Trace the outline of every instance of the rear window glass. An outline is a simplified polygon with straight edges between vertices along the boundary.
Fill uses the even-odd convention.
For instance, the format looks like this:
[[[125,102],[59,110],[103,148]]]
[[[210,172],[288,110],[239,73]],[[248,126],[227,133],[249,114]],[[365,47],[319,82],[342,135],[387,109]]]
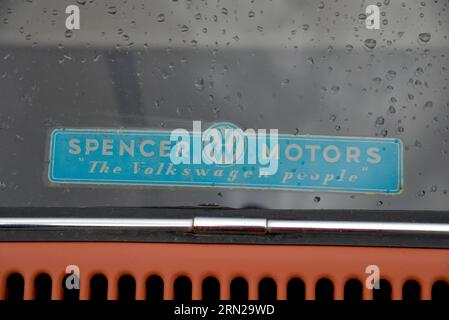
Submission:
[[[192,206],[208,204],[239,208],[254,207],[277,209],[346,209],[449,210],[449,17],[447,1],[269,1],[169,0],[160,1],[40,0],[1,0],[0,9],[0,206]],[[359,192],[342,184],[342,191],[313,187],[297,190],[273,188],[229,188],[219,184],[212,175],[209,182],[194,186],[179,185],[176,181],[162,185],[136,185],[95,182],[91,183],[54,183],[49,180],[51,137],[55,129],[105,129],[169,131],[180,128],[192,131],[193,121],[200,121],[204,129],[218,123],[232,124],[239,128],[274,129],[290,138],[316,136],[337,141],[341,138],[395,139],[401,143],[401,157],[396,156],[386,169],[399,170],[400,190],[396,192]],[[79,8],[79,29],[67,29],[67,20],[74,11],[65,11],[70,4]],[[382,168],[375,175],[380,185],[390,179]],[[379,11],[378,17],[366,8],[373,4]],[[318,169],[324,180],[326,166]],[[292,170],[294,179],[298,179],[299,170]],[[339,174],[333,174],[332,179],[345,178]],[[71,169],[62,163],[61,170]]]

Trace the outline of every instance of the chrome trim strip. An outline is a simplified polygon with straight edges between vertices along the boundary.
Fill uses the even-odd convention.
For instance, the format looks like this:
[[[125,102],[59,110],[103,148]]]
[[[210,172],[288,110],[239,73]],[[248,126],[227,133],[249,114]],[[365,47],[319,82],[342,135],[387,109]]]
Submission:
[[[267,230],[267,219],[261,218],[225,218],[203,217],[197,217],[193,219],[193,228],[194,232],[232,232],[255,233],[265,233]]]
[[[417,223],[395,222],[362,222],[330,221],[307,221],[285,220],[268,220],[268,233],[311,232],[368,232],[375,233],[382,232],[405,233],[417,233],[440,234],[449,234],[449,224],[433,223]]]
[[[166,230],[171,231],[181,231],[190,232],[193,228],[193,223],[192,219],[140,219],[90,218],[0,218],[0,229],[19,228],[25,228],[40,229],[47,228],[70,227],[103,228],[128,228],[151,229],[158,231]]]
[[[34,230],[54,228],[68,228],[72,227],[93,228],[130,228],[143,229],[149,231],[172,231],[200,233],[215,232],[266,233],[272,234],[291,233],[336,232],[400,233],[414,234],[421,233],[430,234],[449,235],[449,223],[388,222],[325,221],[280,220],[260,218],[233,218],[211,217],[197,217],[186,219],[173,219],[103,218],[0,218],[0,230],[17,229],[29,229]]]

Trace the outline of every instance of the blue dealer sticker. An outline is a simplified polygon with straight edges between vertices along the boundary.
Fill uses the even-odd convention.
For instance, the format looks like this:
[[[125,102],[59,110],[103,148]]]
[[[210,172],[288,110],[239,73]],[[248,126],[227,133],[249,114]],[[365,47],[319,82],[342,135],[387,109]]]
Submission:
[[[234,163],[206,161],[208,157],[203,155],[195,156],[205,146],[200,133],[185,131],[184,141],[187,141],[183,161],[173,161],[174,149],[179,141],[173,139],[171,131],[96,129],[55,129],[51,135],[48,179],[55,184],[124,185],[183,187],[210,187],[279,190],[300,190],[398,194],[403,190],[403,147],[400,139],[309,136],[302,136],[278,134],[275,146],[267,141],[265,145],[254,144],[254,147],[268,153],[276,149],[273,166],[269,161],[249,161],[251,144],[244,138],[238,159],[242,160]],[[270,166],[276,170],[268,174],[261,174],[261,170]]]

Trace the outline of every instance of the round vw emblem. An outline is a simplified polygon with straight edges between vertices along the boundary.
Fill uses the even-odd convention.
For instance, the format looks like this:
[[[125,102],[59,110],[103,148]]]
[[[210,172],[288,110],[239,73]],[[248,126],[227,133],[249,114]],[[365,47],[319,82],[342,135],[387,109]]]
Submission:
[[[206,150],[210,148],[210,152],[203,152],[203,159],[219,165],[228,166],[239,162],[243,163],[245,138],[240,128],[233,124],[228,122],[220,122],[214,124],[203,132],[203,148]]]

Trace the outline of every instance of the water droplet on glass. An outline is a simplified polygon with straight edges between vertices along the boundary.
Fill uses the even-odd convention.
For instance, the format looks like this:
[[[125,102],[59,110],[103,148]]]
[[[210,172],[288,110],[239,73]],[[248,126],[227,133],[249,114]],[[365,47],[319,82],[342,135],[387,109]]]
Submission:
[[[365,46],[369,49],[373,49],[375,48],[377,43],[375,39],[366,39],[364,42]]]
[[[112,15],[115,15],[117,12],[117,8],[114,6],[109,6],[107,12]]]
[[[431,34],[429,33],[420,33],[418,37],[419,37],[419,39],[422,43],[426,43],[430,41],[431,38]]]
[[[383,126],[385,122],[385,121],[384,117],[380,116],[376,119],[375,124],[377,126]]]
[[[387,70],[386,79],[391,81],[392,80],[396,77],[397,73],[393,70],[389,70],[388,72]]]
[[[331,91],[333,94],[337,94],[340,90],[340,87],[336,85],[335,85],[331,87]]]
[[[349,53],[348,54],[352,52],[353,48],[353,46],[349,44],[345,46],[345,53]]]
[[[194,85],[196,90],[201,91],[204,89],[204,80],[202,79],[198,79],[194,81]]]
[[[379,77],[376,77],[371,80],[377,85],[380,85],[382,81],[383,80]]]
[[[289,79],[285,79],[281,81],[281,87],[285,88],[286,87],[289,85],[290,81]]]
[[[431,101],[427,101],[426,103],[425,101],[424,108],[425,109],[432,108],[433,106],[433,102]]]
[[[396,110],[394,106],[390,105],[388,111],[390,111],[388,112],[392,114],[396,113]]]

